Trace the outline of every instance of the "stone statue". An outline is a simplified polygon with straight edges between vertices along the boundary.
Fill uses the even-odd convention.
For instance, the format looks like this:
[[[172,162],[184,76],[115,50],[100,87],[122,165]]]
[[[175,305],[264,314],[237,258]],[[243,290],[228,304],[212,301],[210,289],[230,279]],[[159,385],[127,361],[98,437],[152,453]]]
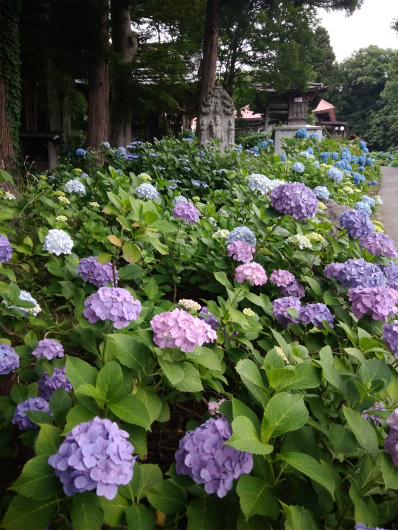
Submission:
[[[200,110],[199,127],[198,135],[201,146],[206,142],[212,140],[219,139],[220,143],[220,148],[224,150],[229,145],[234,143],[235,139],[235,122],[233,101],[225,90],[220,86],[215,86],[210,91],[203,103]]]

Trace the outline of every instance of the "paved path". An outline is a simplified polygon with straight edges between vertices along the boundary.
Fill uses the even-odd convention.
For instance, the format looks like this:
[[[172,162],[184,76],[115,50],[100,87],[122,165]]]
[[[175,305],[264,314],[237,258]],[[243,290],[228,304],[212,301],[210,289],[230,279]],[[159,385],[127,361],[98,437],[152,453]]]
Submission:
[[[381,186],[378,194],[384,202],[380,207],[376,219],[383,223],[386,234],[395,241],[395,246],[398,250],[398,168],[388,167],[381,167],[382,175]]]

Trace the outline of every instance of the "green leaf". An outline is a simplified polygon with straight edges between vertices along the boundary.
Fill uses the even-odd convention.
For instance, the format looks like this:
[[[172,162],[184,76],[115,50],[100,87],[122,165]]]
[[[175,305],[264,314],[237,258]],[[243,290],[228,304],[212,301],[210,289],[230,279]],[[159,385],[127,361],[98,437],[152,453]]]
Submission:
[[[129,280],[139,278],[143,275],[143,268],[138,265],[134,264],[130,264],[132,265],[127,265],[123,267],[118,270],[118,275],[120,280]]]
[[[343,413],[358,442],[364,450],[365,449],[370,454],[374,462],[376,462],[379,452],[377,436],[371,424],[357,412],[344,406],[343,409]]]
[[[283,392],[273,396],[266,406],[263,419],[261,431],[261,440],[266,442],[270,439],[295,430],[303,426],[307,420],[309,413],[303,401],[303,396],[298,394],[291,394]]]
[[[10,396],[16,405],[17,405],[24,401],[28,398],[28,394],[29,394],[28,388],[20,383],[16,382],[12,387],[10,391]]]
[[[102,509],[104,513],[104,522],[111,526],[115,526],[119,525],[126,509],[128,505],[128,500],[119,493],[117,493],[116,497],[110,501],[103,496],[99,497]]]
[[[259,369],[257,365],[252,361],[248,359],[243,359],[238,362],[236,366],[236,370],[242,378],[242,381],[249,390],[252,393],[256,400],[263,404],[267,401],[268,393],[263,380]]]
[[[184,370],[184,376],[182,380],[175,384],[176,389],[180,390],[182,392],[197,392],[203,390],[203,387],[201,381],[200,374],[197,368],[193,366],[190,362],[185,362],[178,365]]]
[[[109,401],[113,399],[119,392],[123,382],[123,376],[121,368],[119,363],[115,361],[111,361],[106,364],[100,371],[96,383],[96,389]]]
[[[283,460],[296,469],[310,478],[323,486],[331,495],[334,499],[334,494],[335,484],[333,479],[326,474],[320,463],[310,456],[304,453],[298,452],[287,452],[277,456],[278,458]]]
[[[123,257],[129,264],[133,264],[138,261],[141,257],[141,251],[139,247],[131,241],[128,241],[123,244],[122,253],[123,251]]]
[[[159,238],[157,237],[152,237],[152,236],[147,238],[148,241],[160,254],[165,255],[169,254],[169,250],[168,246],[160,242]]]
[[[5,530],[44,530],[50,521],[57,508],[60,499],[51,499],[39,503],[36,499],[26,497],[18,494],[12,501],[2,522],[1,525]]]
[[[134,447],[134,453],[139,455],[140,459],[144,459],[147,454],[147,443],[146,430],[143,428],[135,425],[129,424],[124,424],[122,428],[129,433],[129,438]]]
[[[105,404],[106,400],[96,387],[90,384],[81,384],[76,391],[76,395],[80,398],[82,397],[80,396],[87,396],[93,398],[97,402],[99,406],[103,406]]]
[[[378,516],[377,509],[372,511],[372,507],[367,505],[366,501],[360,496],[355,486],[353,484],[349,491],[349,496],[354,504],[355,512],[355,520],[363,523],[368,526],[376,526],[378,523]]]
[[[234,288],[230,281],[228,279],[225,273],[221,271],[214,273],[214,276],[217,281],[229,290],[234,291]]]
[[[158,219],[158,215],[156,212],[152,211],[148,211],[143,214],[143,218],[144,222],[150,224],[154,223]]]
[[[300,506],[291,506],[283,505],[283,508],[286,514],[285,530],[319,530],[319,528],[316,524],[311,513],[307,510]]]
[[[89,491],[82,493],[75,493],[71,500],[71,514],[72,526],[77,530],[101,530],[104,516],[99,498],[94,491]]]
[[[124,421],[149,429],[150,427],[150,421],[148,413],[145,407],[140,400],[133,396],[128,395],[114,400],[109,406],[110,409],[116,416]]]
[[[44,455],[47,457],[57,452],[60,445],[63,440],[61,436],[61,429],[51,425],[43,424],[40,429],[38,437],[35,444],[35,451],[38,456]]]
[[[314,292],[317,296],[322,297],[324,293],[322,288],[318,281],[314,278],[312,278],[308,276],[304,276],[303,279],[304,280],[308,283]]]
[[[78,387],[83,384],[88,384],[95,385],[96,380],[98,372],[96,368],[84,361],[75,357],[69,357],[68,355],[66,362],[66,376],[72,385],[74,390],[77,390]]]
[[[142,498],[146,497],[147,493],[157,484],[163,481],[163,476],[161,471],[157,465],[151,464],[144,464],[140,465],[136,463],[134,467],[134,473],[133,478],[129,485],[119,487],[121,493],[128,498],[133,500],[134,498],[139,502]]]
[[[33,422],[37,424],[50,424],[50,426],[53,422],[52,417],[47,413],[43,411],[37,410],[29,410],[24,413],[33,421],[31,422]]]
[[[368,359],[363,363],[359,371],[360,376],[363,384],[366,388],[372,387],[376,391],[380,391],[390,384],[392,378],[391,371],[384,361],[381,361],[377,359]],[[364,338],[359,340],[369,340]]]
[[[337,370],[332,366],[325,362],[320,360],[314,361],[321,366],[323,370],[323,374],[326,380],[333,386],[339,389],[345,396],[347,392],[345,383]]]
[[[277,519],[279,514],[279,506],[273,492],[266,483],[260,478],[248,475],[242,475],[239,480],[237,486],[237,492],[239,496],[241,509],[247,520],[254,515],[267,515],[273,519]]]
[[[260,434],[261,425],[259,420],[255,412],[241,401],[235,398],[232,398],[232,402],[233,418],[235,419],[240,416],[244,416],[248,418],[252,422],[255,427],[258,434]]]
[[[172,482],[172,480],[165,480],[164,482],[158,483],[147,493],[147,497],[151,505],[156,509],[168,515],[180,512],[184,513],[186,509],[186,491],[182,489]]]
[[[74,428],[78,424],[92,420],[97,414],[93,411],[88,409],[83,405],[79,404],[74,406],[68,413],[66,419],[66,425],[63,434],[66,434]]]
[[[220,530],[221,528],[225,528],[225,522],[223,513],[220,509],[219,501],[210,495],[205,495],[191,501],[188,507],[187,512],[188,521],[187,530]]]
[[[128,530],[152,530],[154,526],[155,520],[155,513],[145,506],[141,504],[137,505],[132,505],[127,507],[125,512],[128,528]]]
[[[199,364],[213,370],[221,371],[221,363],[215,352],[208,348],[201,346],[195,346],[195,353],[191,353],[187,352],[186,355],[187,358],[197,364]]]
[[[398,490],[398,469],[393,462],[390,456],[386,452],[381,452],[380,455],[382,469],[382,473],[384,482],[387,489],[393,489]]]
[[[121,364],[138,372],[144,375],[150,371],[154,362],[151,350],[144,344],[133,337],[128,335],[112,334],[105,337],[116,345],[116,355]]]
[[[181,365],[174,362],[167,361],[159,357],[159,364],[164,373],[166,377],[172,385],[175,385],[181,381],[184,377],[184,371]]]
[[[162,401],[156,393],[144,387],[138,387],[136,392],[135,397],[141,401],[145,407],[147,411],[151,424],[156,420],[157,420],[162,409]]]
[[[269,299],[266,295],[262,294],[258,296],[253,293],[249,292],[245,294],[245,298],[253,303],[258,306],[262,308],[267,315],[272,315],[272,312],[270,306],[272,307],[272,304]]]
[[[97,256],[97,262],[103,264],[109,263],[112,258],[112,255],[108,253],[103,253],[105,252],[101,253]]]
[[[273,446],[263,442],[260,440],[255,426],[249,418],[245,416],[239,416],[232,421],[232,436],[225,444],[233,447],[238,450],[250,452],[254,454],[269,454],[274,450]]]
[[[72,401],[69,395],[63,388],[59,388],[51,395],[49,403],[50,409],[54,416],[55,423],[62,423],[65,421],[67,413],[68,413],[72,406]]]
[[[59,478],[55,475],[54,470],[48,463],[48,455],[42,455],[33,458],[26,463],[24,467],[21,475],[13,484],[10,488],[27,497],[31,497],[39,501],[48,499],[57,495],[62,496],[62,487]]]
[[[292,390],[310,388],[314,388],[318,387],[321,383],[321,370],[311,365],[305,363],[297,365],[294,369],[294,378],[290,382],[286,382],[286,386],[282,386],[278,387],[278,390]]]

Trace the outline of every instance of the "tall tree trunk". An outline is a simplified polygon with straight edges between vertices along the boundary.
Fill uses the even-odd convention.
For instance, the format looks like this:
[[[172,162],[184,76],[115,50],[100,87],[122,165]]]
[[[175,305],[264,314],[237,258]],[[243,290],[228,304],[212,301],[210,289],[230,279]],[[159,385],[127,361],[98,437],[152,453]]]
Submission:
[[[114,147],[125,146],[131,141],[131,136],[132,132],[131,127],[133,112],[133,104],[131,90],[131,69],[129,64],[133,59],[137,51],[138,44],[136,36],[131,29],[130,6],[131,2],[127,0],[112,0],[111,5],[112,41],[112,46],[113,50],[117,56],[118,62],[113,73],[111,113],[111,127],[110,142]]]
[[[23,86],[24,97],[25,111],[25,127],[26,131],[31,132],[37,131],[38,128],[37,123],[37,84],[35,79],[31,77],[31,79],[24,81]]]
[[[47,90],[48,106],[49,128],[50,131],[60,131],[62,126],[61,119],[61,114],[60,107],[57,84],[57,72],[56,72],[53,58],[49,57],[47,59]]]
[[[72,77],[68,76],[66,82],[66,92],[63,101],[63,128],[62,126],[63,133],[63,142],[68,143],[70,138],[71,132],[71,117],[72,99],[72,95],[74,87],[74,82]]]
[[[108,0],[91,0],[92,22],[94,28],[92,42],[92,53],[90,53],[88,79],[88,126],[86,142],[87,146],[97,148],[101,142],[108,141],[109,137],[109,52],[108,48],[109,44],[109,19]]]

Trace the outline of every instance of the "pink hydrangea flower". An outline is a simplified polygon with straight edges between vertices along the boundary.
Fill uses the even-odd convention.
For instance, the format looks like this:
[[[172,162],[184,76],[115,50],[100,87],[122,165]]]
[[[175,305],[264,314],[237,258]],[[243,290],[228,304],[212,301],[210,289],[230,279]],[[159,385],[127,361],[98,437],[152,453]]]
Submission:
[[[295,276],[290,272],[286,270],[280,269],[279,270],[275,270],[271,273],[270,277],[270,281],[279,287],[286,287],[295,281]]]
[[[246,280],[250,281],[255,285],[264,285],[267,281],[267,276],[265,271],[263,267],[259,264],[255,262],[249,263],[238,266],[235,270],[235,279],[238,283],[242,283]]]
[[[246,263],[251,262],[253,258],[253,254],[255,251],[255,247],[250,244],[243,241],[234,241],[227,246],[228,254],[229,257],[233,257],[236,261],[240,261]]]

